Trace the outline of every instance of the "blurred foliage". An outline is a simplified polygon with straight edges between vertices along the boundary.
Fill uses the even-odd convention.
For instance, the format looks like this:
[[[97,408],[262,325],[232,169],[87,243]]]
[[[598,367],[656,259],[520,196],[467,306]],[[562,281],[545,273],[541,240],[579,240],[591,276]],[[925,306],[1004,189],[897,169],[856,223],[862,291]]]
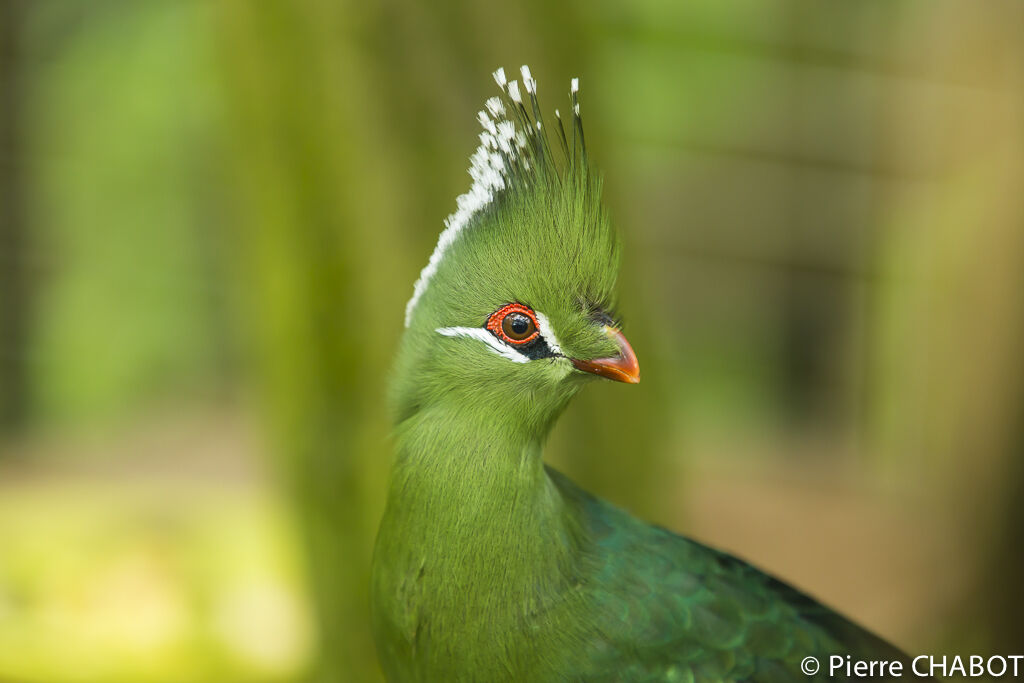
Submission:
[[[212,34],[208,9],[197,3],[152,3],[117,7],[108,2],[87,13],[76,3],[53,2],[36,5],[28,27],[33,86],[26,108],[33,162],[26,166],[33,175],[31,217],[38,229],[34,251],[17,257],[37,260],[46,277],[39,298],[30,357],[38,420],[77,421],[121,416],[155,395],[197,392],[202,384],[216,381],[224,338],[222,322],[223,276],[212,269],[219,260],[217,228],[223,173],[214,164],[218,157],[216,74],[209,58]]]
[[[466,159],[475,147],[475,112],[494,91],[490,70],[531,64],[545,108],[558,107],[569,76],[580,75],[589,146],[606,173],[607,202],[626,239],[621,308],[645,378],[639,387],[593,386],[567,412],[551,438],[550,459],[580,482],[633,511],[749,556],[913,649],[1008,647],[1020,641],[1020,492],[1024,382],[1024,210],[1017,190],[1024,179],[1024,73],[1019,2],[913,1],[822,4],[811,1],[516,3],[492,8],[466,0],[372,4],[327,0],[91,2],[0,2],[0,380],[0,583],[0,680],[86,681],[372,680],[378,676],[367,626],[367,572],[390,459],[386,384],[406,300],[457,194],[464,192]],[[226,479],[188,463],[244,460]],[[199,430],[187,416],[197,412],[218,426]],[[154,472],[135,472],[151,459],[165,464]]]
[[[294,672],[308,661],[312,644],[308,607],[294,563],[295,551],[279,505],[250,493],[190,485],[184,490],[163,485],[134,486],[58,481],[42,486],[32,482],[0,498],[0,535],[4,540],[4,560],[0,565],[0,582],[6,598],[0,609],[0,675],[5,680],[30,681],[96,680],[100,681],[293,680]]]

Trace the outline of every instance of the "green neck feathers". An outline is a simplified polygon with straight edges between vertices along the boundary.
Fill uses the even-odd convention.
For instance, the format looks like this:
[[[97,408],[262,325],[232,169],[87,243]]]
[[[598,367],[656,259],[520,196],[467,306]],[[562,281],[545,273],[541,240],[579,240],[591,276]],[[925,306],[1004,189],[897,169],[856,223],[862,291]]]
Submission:
[[[467,414],[461,405],[440,403],[418,413],[398,429],[398,454],[374,560],[375,624],[379,641],[394,650],[382,655],[393,666],[411,668],[388,672],[396,680],[456,680],[467,671],[478,672],[486,680],[502,680],[507,674],[493,668],[500,659],[494,648],[510,647],[509,633],[519,633],[527,616],[548,612],[577,581],[587,541],[580,528],[580,511],[563,497],[543,467],[540,441],[513,425],[500,426],[497,417],[482,410]],[[561,636],[554,627],[550,634],[524,634],[517,647],[538,645],[537,652],[518,651],[525,659],[544,660],[541,650],[555,644]]]

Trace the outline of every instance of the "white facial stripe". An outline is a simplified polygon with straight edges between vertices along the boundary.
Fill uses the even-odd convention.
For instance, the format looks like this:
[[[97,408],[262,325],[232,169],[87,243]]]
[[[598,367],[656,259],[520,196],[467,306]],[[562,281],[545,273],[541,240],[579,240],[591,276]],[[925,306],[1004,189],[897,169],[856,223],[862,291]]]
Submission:
[[[560,347],[551,325],[546,316],[538,311],[534,311],[537,321],[540,334],[544,339],[552,353],[559,355],[563,355]]]
[[[464,336],[476,339],[485,343],[494,352],[514,362],[523,363],[529,362],[531,359],[495,337],[491,332],[483,328],[459,327],[436,328],[439,334],[450,337]],[[538,324],[539,334],[554,355],[563,355],[552,327],[547,317],[538,311],[534,311]]]
[[[483,342],[493,351],[509,360],[519,363],[529,362],[529,358],[500,341],[487,330],[482,328],[459,327],[437,328],[436,331],[440,334],[450,337],[456,337],[460,336],[473,338]]]

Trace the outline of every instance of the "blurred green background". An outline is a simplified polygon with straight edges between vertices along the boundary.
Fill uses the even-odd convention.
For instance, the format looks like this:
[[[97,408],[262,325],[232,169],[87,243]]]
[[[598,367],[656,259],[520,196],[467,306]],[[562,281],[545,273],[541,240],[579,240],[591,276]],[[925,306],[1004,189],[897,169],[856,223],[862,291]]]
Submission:
[[[551,439],[549,459],[586,486],[638,514],[749,558],[916,653],[1018,653],[1024,638],[1024,507],[1024,41],[1024,5],[1014,0],[631,2],[518,3],[315,0],[0,0],[0,682],[379,680],[368,627],[367,570],[390,460],[385,389],[407,298],[459,193],[476,139],[475,112],[496,91],[489,72],[530,63],[546,110],[563,105],[569,77],[579,75],[590,153],[605,171],[607,202],[626,240],[621,305],[645,378],[637,388],[595,384],[572,406]]]

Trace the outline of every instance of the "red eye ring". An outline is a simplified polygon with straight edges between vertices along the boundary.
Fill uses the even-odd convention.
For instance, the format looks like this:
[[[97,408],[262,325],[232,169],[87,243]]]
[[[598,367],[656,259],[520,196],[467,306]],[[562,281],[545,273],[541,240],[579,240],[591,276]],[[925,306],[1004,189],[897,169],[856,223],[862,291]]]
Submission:
[[[518,303],[510,303],[491,314],[485,327],[500,340],[513,345],[522,346],[534,341],[539,335],[539,327],[535,313],[530,308]],[[513,338],[505,329],[506,318],[513,314],[524,316],[528,319],[528,325],[525,331],[525,335],[520,338]]]

